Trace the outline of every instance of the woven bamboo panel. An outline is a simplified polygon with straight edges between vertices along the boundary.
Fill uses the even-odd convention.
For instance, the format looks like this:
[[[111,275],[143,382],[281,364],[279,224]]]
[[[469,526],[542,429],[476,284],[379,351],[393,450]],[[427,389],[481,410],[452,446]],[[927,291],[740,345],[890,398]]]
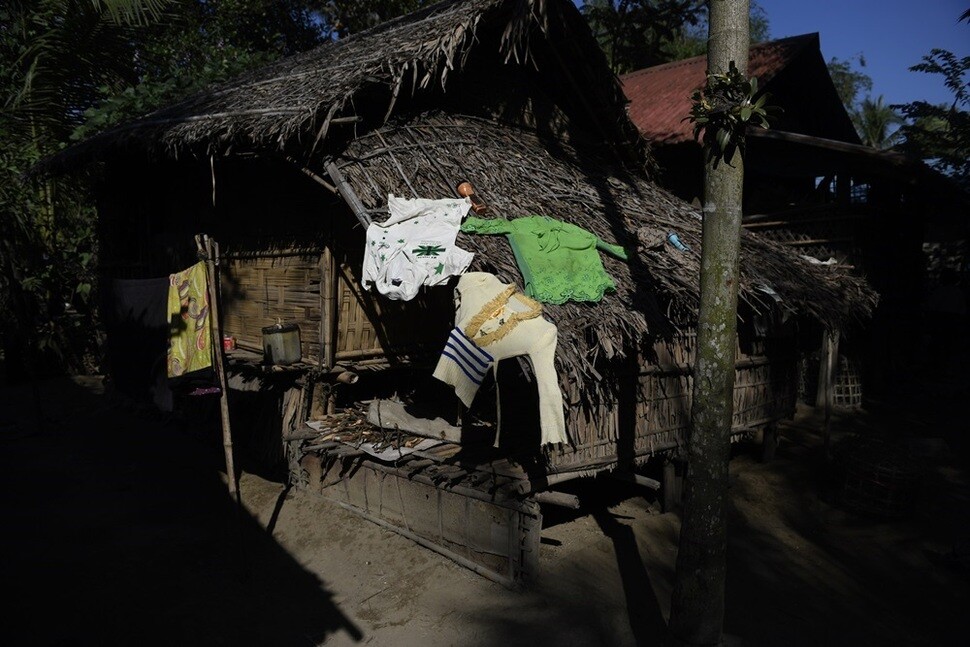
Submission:
[[[429,288],[410,301],[392,301],[374,292],[362,290],[356,271],[361,265],[353,258],[350,263],[344,263],[339,271],[337,306],[339,324],[336,345],[337,360],[379,356],[404,357],[440,353],[449,332],[454,310],[451,291],[443,288]]]
[[[319,255],[310,255],[304,252],[299,255],[282,255],[269,257],[228,259],[222,265],[223,332],[235,336],[239,347],[262,353],[262,328],[281,322],[285,324],[295,323],[300,327],[303,362],[318,362],[321,354],[320,339],[321,299],[320,294],[321,269]]]
[[[336,359],[383,355],[384,350],[373,325],[364,308],[363,298],[360,293],[360,289],[353,277],[341,273],[338,279],[337,305],[338,323],[336,346]],[[379,317],[379,311],[374,313]]]
[[[684,442],[690,422],[692,378],[688,372],[693,360],[694,335],[684,335],[680,343],[663,343],[653,348],[659,363],[643,366],[637,385],[635,410],[632,414],[623,410],[630,405],[622,401],[597,405],[591,412],[573,404],[568,413],[567,426],[572,445],[551,453],[550,461],[556,470],[567,470],[571,467],[613,459],[618,455],[645,460],[654,453],[674,448]],[[738,433],[763,426],[793,415],[796,396],[796,369],[794,356],[788,355],[775,359],[764,356],[745,355],[739,351],[735,377],[733,429]],[[767,347],[760,341],[747,346],[760,351]],[[578,393],[567,393],[570,402],[578,402]],[[623,430],[620,420],[629,420],[630,431]]]
[[[844,355],[839,356],[839,365],[833,389],[833,406],[847,408],[858,408],[862,406],[863,400],[863,386],[860,372],[857,362]]]

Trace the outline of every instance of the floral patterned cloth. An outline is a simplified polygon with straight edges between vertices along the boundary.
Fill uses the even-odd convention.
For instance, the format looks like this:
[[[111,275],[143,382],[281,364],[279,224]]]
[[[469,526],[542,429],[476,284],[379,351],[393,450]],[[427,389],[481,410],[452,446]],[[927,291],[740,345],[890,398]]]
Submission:
[[[167,312],[170,325],[170,340],[167,358],[168,377],[177,377],[212,366],[211,329],[206,263],[199,262],[186,270],[170,275]]]

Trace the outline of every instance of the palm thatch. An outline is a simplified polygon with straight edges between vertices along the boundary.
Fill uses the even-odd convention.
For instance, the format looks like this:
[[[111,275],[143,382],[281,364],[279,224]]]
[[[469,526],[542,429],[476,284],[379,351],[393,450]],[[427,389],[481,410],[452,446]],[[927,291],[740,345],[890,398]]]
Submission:
[[[505,62],[535,66],[535,48],[547,47],[552,40],[569,43],[555,55],[574,77],[576,88],[588,93],[599,114],[601,134],[616,144],[644,145],[625,113],[625,98],[614,76],[601,74],[606,62],[580,13],[566,0],[447,0],[363,32],[280,61],[190,97],[178,103],[97,135],[52,159],[46,168],[56,170],[126,148],[146,148],[172,156],[189,152],[202,155],[225,154],[240,150],[321,151],[335,126],[355,122],[380,103],[376,121],[386,120],[392,113],[399,98],[445,87],[452,76],[460,72],[473,48],[481,44],[479,31],[484,24],[491,28],[489,36]]]
[[[692,325],[699,301],[701,212],[614,162],[517,128],[475,117],[433,111],[393,122],[358,138],[343,152],[338,164],[365,206],[374,212],[386,211],[387,194],[418,197],[451,197],[458,182],[470,179],[494,216],[510,218],[533,214],[546,215],[584,227],[608,243],[620,244],[631,253],[628,263],[603,254],[604,266],[617,283],[617,291],[595,304],[570,302],[544,306],[545,315],[559,327],[559,369],[581,383],[596,380],[598,359],[622,357],[625,349],[640,347],[647,335],[665,337],[677,326]],[[869,316],[877,297],[862,279],[850,276],[845,270],[811,263],[784,246],[746,231],[742,234],[740,298],[750,313],[769,314],[777,309],[806,314],[836,328]],[[505,237],[460,235],[459,245],[477,254],[473,269],[492,271],[510,283],[522,280]],[[693,251],[683,252],[668,244],[648,248],[640,243],[638,232],[676,233]]]
[[[697,308],[701,217],[695,209],[650,183],[643,171],[646,146],[626,116],[622,91],[578,10],[568,0],[448,0],[350,38],[283,60],[135,121],[114,128],[57,156],[46,168],[55,169],[133,149],[171,156],[285,153],[316,169],[334,160],[368,210],[380,214],[389,193],[427,197],[452,197],[458,181],[471,180],[497,216],[547,215],[582,226],[608,242],[625,246],[632,260],[603,259],[619,290],[598,304],[569,303],[545,309],[560,331],[558,361],[564,380],[604,396],[612,388],[601,379],[604,362],[643,348],[647,335],[663,337],[692,322]],[[779,308],[807,314],[833,327],[868,316],[877,298],[865,282],[840,270],[810,264],[785,247],[745,232],[742,241],[740,298],[750,312],[769,313]],[[417,101],[403,107],[407,97],[432,97],[431,104],[446,105],[440,94],[475,53],[496,52],[485,71],[496,76],[509,65],[539,71],[570,105],[569,110],[601,146],[591,148],[551,127],[466,115],[452,103],[447,110],[429,111]],[[462,237],[459,243],[476,253],[476,269],[492,270],[509,282],[520,278],[507,242],[502,237]],[[641,239],[662,239],[671,230],[694,250],[683,253],[667,245],[641,244]],[[353,128],[334,136],[336,126],[353,123]]]

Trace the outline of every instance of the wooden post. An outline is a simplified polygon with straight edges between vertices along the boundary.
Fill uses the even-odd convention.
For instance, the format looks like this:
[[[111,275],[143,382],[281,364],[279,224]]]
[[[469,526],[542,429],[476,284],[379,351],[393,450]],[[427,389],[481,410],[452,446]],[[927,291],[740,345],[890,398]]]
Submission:
[[[672,459],[666,458],[663,465],[662,486],[661,488],[663,509],[663,513],[674,512],[680,509],[683,477],[677,475],[677,467],[676,462]]]
[[[824,409],[824,416],[823,439],[826,455],[828,455],[830,444],[830,433],[834,386],[838,363],[839,341],[840,334],[838,330],[826,330],[823,335],[819,366],[818,392],[815,405]]]
[[[218,302],[218,274],[219,252],[218,244],[207,236],[203,236],[205,243],[206,262],[208,274],[208,288],[210,311],[210,324],[211,338],[214,362],[214,367],[220,382],[220,403],[222,427],[222,432],[229,492],[237,503],[241,503],[234,465],[232,440],[228,404],[228,387],[224,367],[222,337],[220,322]]]
[[[777,423],[770,423],[762,430],[762,462],[769,462],[774,459],[778,441],[778,434]]]
[[[331,249],[332,241],[324,249],[321,257],[322,277],[320,289],[322,312],[320,327],[320,332],[322,352],[321,363],[323,368],[332,370],[335,363],[335,353],[334,349],[336,322],[336,290],[334,286],[337,280],[335,263]]]

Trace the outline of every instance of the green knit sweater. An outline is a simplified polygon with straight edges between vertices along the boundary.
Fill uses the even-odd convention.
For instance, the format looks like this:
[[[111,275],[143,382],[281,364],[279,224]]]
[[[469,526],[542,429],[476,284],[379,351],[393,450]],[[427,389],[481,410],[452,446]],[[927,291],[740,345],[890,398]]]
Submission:
[[[506,234],[525,282],[525,293],[541,302],[559,304],[570,300],[597,302],[601,300],[605,292],[615,290],[615,284],[603,267],[597,249],[607,252],[623,260],[627,260],[626,252],[622,247],[604,242],[591,232],[575,225],[544,216],[529,216],[511,220],[468,217],[461,227],[462,232],[482,234]]]

